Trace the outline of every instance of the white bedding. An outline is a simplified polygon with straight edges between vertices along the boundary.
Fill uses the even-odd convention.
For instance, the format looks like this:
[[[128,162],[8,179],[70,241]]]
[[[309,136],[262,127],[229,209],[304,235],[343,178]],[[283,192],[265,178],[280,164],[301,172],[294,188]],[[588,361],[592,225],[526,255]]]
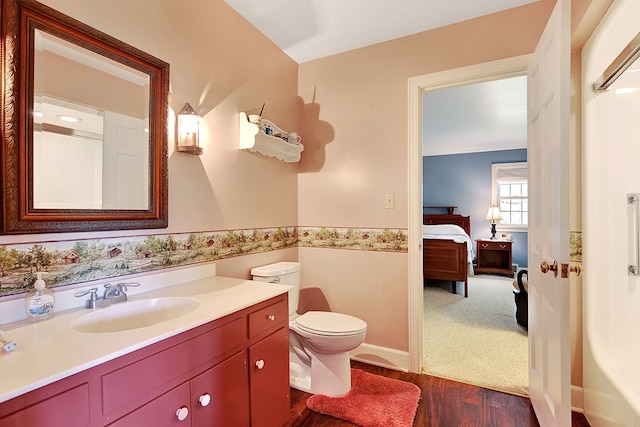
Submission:
[[[457,243],[466,243],[468,251],[467,252],[468,255],[467,260],[468,263],[473,263],[474,255],[473,245],[470,237],[466,233],[462,227],[452,224],[438,224],[436,225],[423,225],[423,239],[435,239],[452,240]]]

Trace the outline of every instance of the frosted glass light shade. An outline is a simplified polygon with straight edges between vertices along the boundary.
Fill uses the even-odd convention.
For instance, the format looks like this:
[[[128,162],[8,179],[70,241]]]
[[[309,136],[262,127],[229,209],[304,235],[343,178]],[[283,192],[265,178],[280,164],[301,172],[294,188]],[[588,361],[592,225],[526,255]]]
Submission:
[[[191,107],[189,103],[186,103],[182,110],[179,113],[177,117],[176,136],[176,151],[199,155],[203,153],[203,149],[199,145],[199,117],[195,110]]]

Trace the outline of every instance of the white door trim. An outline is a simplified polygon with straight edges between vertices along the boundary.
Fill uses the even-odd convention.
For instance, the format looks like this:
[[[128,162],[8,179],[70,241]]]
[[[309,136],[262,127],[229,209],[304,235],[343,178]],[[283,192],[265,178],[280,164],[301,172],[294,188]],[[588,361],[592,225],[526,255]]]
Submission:
[[[409,339],[409,371],[420,373],[422,369],[423,351],[423,289],[422,266],[422,144],[422,91],[492,80],[526,74],[530,54],[489,62],[408,78],[408,217],[408,305],[409,325],[408,329]]]

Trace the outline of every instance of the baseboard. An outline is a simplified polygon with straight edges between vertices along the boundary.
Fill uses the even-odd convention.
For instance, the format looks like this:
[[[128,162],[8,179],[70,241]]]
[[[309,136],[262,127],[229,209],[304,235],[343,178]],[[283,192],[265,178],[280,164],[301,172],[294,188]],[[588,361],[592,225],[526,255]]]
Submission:
[[[571,388],[571,403],[572,411],[584,414],[584,388],[572,385]]]
[[[364,343],[350,353],[351,359],[361,362],[390,369],[397,370],[405,372],[409,372],[410,360],[409,353],[406,352],[379,346]]]
[[[372,365],[405,372],[409,372],[410,360],[409,353],[384,347],[364,343],[350,353],[351,359]],[[584,413],[584,391],[582,387],[571,385],[571,403],[572,411],[580,413]]]

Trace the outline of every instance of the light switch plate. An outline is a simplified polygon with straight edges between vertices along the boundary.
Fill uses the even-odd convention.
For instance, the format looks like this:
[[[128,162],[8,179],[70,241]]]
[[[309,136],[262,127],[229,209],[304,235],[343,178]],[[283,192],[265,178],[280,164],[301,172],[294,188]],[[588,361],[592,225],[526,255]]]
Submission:
[[[395,207],[394,194],[392,193],[388,193],[386,194],[385,195],[385,209],[394,209]]]

